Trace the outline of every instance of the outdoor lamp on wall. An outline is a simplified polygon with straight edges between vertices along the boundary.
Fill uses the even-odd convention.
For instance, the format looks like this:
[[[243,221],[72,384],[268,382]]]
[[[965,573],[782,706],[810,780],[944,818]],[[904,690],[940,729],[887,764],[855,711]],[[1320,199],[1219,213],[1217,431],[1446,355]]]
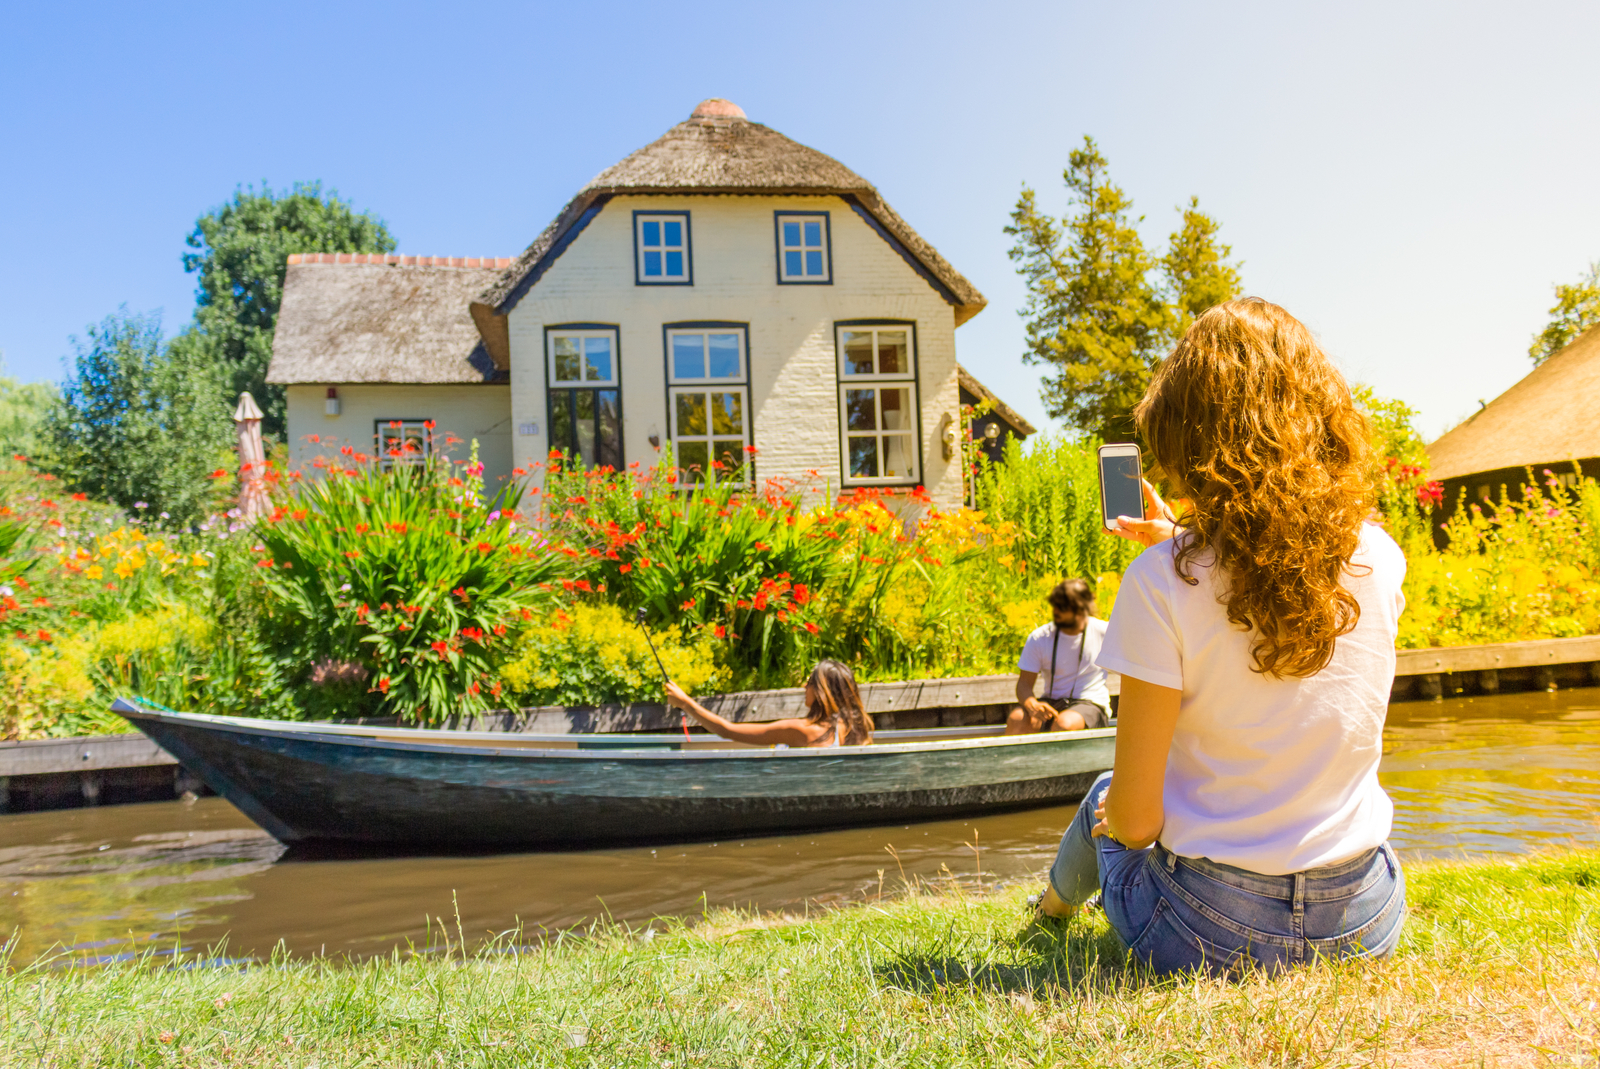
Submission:
[[[338,396],[337,388],[331,386],[327,388],[325,403],[325,415],[335,417],[340,415],[341,411],[341,402]]]
[[[984,436],[988,441],[992,443],[996,441],[1000,435],[1000,429],[997,423],[991,422],[984,428]]]
[[[949,460],[955,456],[956,450],[958,422],[954,416],[947,412],[941,421],[940,434],[944,459]]]

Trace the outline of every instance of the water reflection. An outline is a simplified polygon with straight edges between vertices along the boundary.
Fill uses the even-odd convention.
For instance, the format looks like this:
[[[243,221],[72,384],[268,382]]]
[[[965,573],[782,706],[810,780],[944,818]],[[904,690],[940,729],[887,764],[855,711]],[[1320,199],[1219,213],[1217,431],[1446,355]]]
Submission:
[[[15,934],[20,962],[60,945],[91,961],[144,951],[203,950],[226,941],[226,956],[266,957],[280,941],[292,952],[365,955],[438,945],[461,932],[470,940],[513,927],[561,929],[604,916],[636,922],[726,905],[791,911],[894,892],[906,879],[1031,880],[1049,863],[1070,806],[957,821],[674,846],[471,858],[399,858],[303,861],[283,857],[283,848],[220,798],[163,803],[0,816],[0,933]],[[1397,705],[1391,710],[1381,777],[1396,805],[1395,844],[1408,856],[1525,851],[1547,845],[1600,843],[1600,690],[1571,691]]]
[[[1551,845],[1600,843],[1600,691],[1588,689],[1393,705],[1386,728],[1381,780],[1396,806],[1395,846],[1411,856],[1457,855],[1490,852],[1515,853]]]

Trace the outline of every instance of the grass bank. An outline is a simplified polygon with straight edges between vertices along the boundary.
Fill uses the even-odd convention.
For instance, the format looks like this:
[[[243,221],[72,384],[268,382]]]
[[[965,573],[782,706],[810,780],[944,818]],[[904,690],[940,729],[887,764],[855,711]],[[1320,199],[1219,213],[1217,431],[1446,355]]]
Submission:
[[[354,964],[282,960],[259,966],[175,970],[146,963],[79,970],[33,967],[4,975],[0,1064],[67,1066],[689,1066],[1554,1065],[1595,1066],[1600,1047],[1600,852],[1575,852],[1517,860],[1439,863],[1409,869],[1411,913],[1397,957],[1375,966],[1319,966],[1280,979],[1145,981],[1126,967],[1119,946],[1099,916],[1039,927],[1023,918],[1022,887],[986,895],[924,890],[807,919],[720,914],[650,934],[607,927],[514,952],[508,939],[475,953],[405,957]]]

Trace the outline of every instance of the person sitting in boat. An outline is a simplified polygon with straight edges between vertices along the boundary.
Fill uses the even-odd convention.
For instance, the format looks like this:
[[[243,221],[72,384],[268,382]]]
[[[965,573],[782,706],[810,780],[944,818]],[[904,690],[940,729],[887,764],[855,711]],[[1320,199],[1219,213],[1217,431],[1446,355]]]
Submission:
[[[1107,919],[1137,960],[1164,974],[1197,970],[1228,977],[1258,967],[1270,972],[1329,959],[1386,957],[1398,943],[1405,911],[1405,878],[1389,839],[1394,809],[1378,778],[1407,561],[1394,540],[1371,520],[1375,501],[1372,431],[1345,379],[1308,328],[1279,306],[1248,298],[1223,302],[1199,316],[1155,373],[1133,416],[1157,468],[1189,503],[1179,526],[1146,482],[1146,515],[1118,518],[1119,533],[1146,546],[1123,575],[1100,661],[1122,675],[1114,767],[1090,788],[1061,844],[1039,904],[1045,913],[1065,916],[1098,891]]]
[[[1093,615],[1095,606],[1092,590],[1085,579],[1075,578],[1061,582],[1046,595],[1054,619],[1031,633],[1025,642],[1020,656],[1016,693],[1019,704],[1008,713],[1006,735],[1046,731],[1074,731],[1107,726],[1110,702],[1106,672],[1097,663],[1107,624]],[[1043,697],[1034,697],[1036,681],[1043,672],[1047,680]]]
[[[709,730],[726,739],[746,744],[800,748],[871,744],[873,740],[872,718],[866,714],[853,673],[846,665],[827,658],[814,667],[805,685],[804,701],[808,716],[761,723],[735,723],[707,710],[670,679],[666,684],[667,703],[686,712]]]

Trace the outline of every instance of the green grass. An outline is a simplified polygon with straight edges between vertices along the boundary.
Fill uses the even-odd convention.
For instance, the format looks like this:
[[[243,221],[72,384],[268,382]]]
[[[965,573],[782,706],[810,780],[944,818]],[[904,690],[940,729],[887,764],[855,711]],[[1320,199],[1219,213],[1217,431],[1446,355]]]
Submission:
[[[0,993],[0,1064],[67,1066],[674,1066],[1080,1066],[1595,1065],[1600,1058],[1600,852],[1573,852],[1516,860],[1440,863],[1408,868],[1412,911],[1398,955],[1378,965],[1319,965],[1276,980],[1254,975],[1234,984],[1192,978],[1152,982],[1126,967],[1119,945],[1098,916],[1036,926],[1023,915],[1023,887],[982,895],[930,887],[805,919],[724,913],[646,933],[605,926],[513,951],[517,938],[493,940],[476,952],[405,956],[355,963],[283,959],[248,967],[174,969],[151,961],[81,970],[38,964],[6,973]]]

